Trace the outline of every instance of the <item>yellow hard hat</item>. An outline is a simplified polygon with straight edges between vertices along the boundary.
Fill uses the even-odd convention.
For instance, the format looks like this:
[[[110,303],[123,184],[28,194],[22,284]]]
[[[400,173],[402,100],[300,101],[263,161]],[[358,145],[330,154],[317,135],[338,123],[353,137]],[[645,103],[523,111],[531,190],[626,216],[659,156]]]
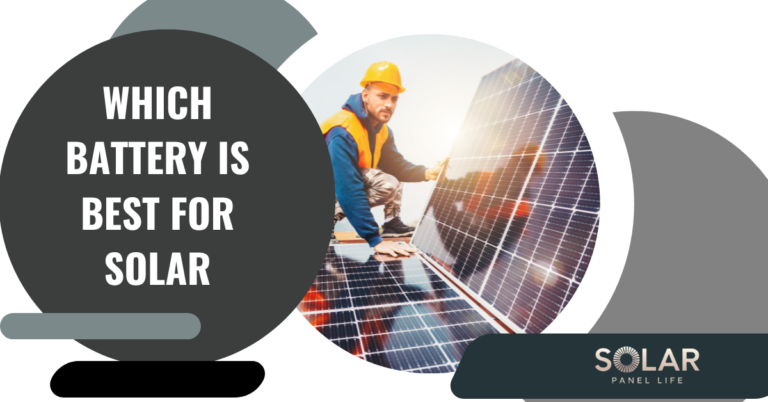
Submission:
[[[367,70],[360,84],[364,89],[367,84],[374,82],[382,82],[391,84],[397,86],[400,94],[406,90],[401,83],[401,78],[398,67],[393,63],[385,61],[381,61],[372,64]]]

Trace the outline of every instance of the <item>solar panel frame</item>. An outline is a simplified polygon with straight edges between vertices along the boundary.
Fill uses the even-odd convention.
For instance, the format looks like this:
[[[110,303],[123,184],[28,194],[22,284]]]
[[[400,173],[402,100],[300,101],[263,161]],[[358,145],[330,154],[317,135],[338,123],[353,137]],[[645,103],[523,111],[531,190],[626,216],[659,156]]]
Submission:
[[[483,191],[479,195],[467,186],[473,184],[471,179],[453,189],[440,188],[440,184],[447,179],[448,168],[441,172],[425,206],[411,244],[420,250],[420,255],[444,274],[456,280],[456,284],[516,332],[541,332],[562,312],[582,280],[591,257],[599,226],[600,205],[599,182],[591,148],[578,120],[566,101],[546,79],[518,59],[513,59],[482,78],[450,154],[452,170],[476,172],[493,166],[491,177],[483,183],[482,173],[475,184],[481,183]],[[519,190],[509,219],[501,232],[496,225],[498,218],[487,213],[481,219],[492,218],[491,228],[477,228],[474,237],[467,228],[471,226],[465,218],[452,226],[434,219],[429,213],[437,192],[464,193],[473,202],[489,204],[498,199],[508,200],[507,194]],[[496,302],[509,273],[513,271],[512,260],[524,258],[503,248],[512,239],[516,249],[524,239],[534,215],[539,219],[547,208],[546,217],[533,250],[542,255],[553,254],[551,266],[547,267],[530,257],[516,293],[523,293],[531,289],[519,289],[527,276],[543,282],[529,312],[518,302],[518,294],[514,296],[507,311],[503,311],[504,301]],[[435,229],[449,232],[446,236],[439,235],[444,244],[450,242],[448,249],[429,250],[431,245],[422,243],[425,220],[432,220]],[[505,182],[493,177],[499,169],[494,160],[510,162],[513,157],[518,157],[512,179]],[[539,145],[521,186],[515,188],[518,169],[527,156],[529,144]],[[585,169],[581,162],[586,162],[588,170],[580,188],[564,188],[570,174]],[[501,280],[487,288],[501,256],[507,264]],[[509,110],[504,110],[504,100],[491,105],[477,105],[502,94],[509,99]],[[508,77],[513,70],[520,82],[500,91],[492,91],[504,81],[512,85]],[[543,178],[533,174],[542,155],[548,169]],[[457,274],[453,263],[441,262],[436,252],[442,257],[463,258]],[[552,216],[563,227],[559,242],[553,235],[557,233],[549,222]],[[531,212],[524,221],[516,217],[521,205]],[[469,261],[472,269],[469,279],[463,280],[465,261]],[[481,263],[488,268],[481,280],[474,277]],[[551,194],[550,179],[560,179],[557,193]],[[555,278],[555,289],[544,294],[551,277]],[[547,311],[543,320],[533,312],[538,307]],[[577,262],[573,264],[579,243],[584,243]],[[575,231],[580,231],[585,235],[577,242],[573,242]],[[485,294],[486,290],[497,293],[492,299]],[[542,116],[546,118],[546,130],[540,123]],[[573,271],[571,275],[561,275],[561,270]],[[478,119],[486,125],[472,126]],[[565,210],[570,211],[566,221],[562,215]],[[491,257],[485,250],[490,247],[494,249]],[[463,236],[458,246],[454,247],[459,235]],[[534,123],[529,122],[529,116],[537,116]],[[484,163],[484,169],[476,170],[479,163]],[[554,307],[553,298],[562,300]],[[558,256],[572,261],[557,261]],[[505,165],[500,176],[509,171]],[[475,165],[468,169],[463,166],[467,163]],[[589,231],[577,226],[584,226],[586,221]],[[514,312],[516,307],[523,309],[518,314]],[[587,183],[591,185],[584,198]],[[540,269],[547,271],[542,279]],[[479,149],[486,153],[475,156]],[[440,200],[444,205],[452,199]],[[526,148],[515,154],[524,144]]]

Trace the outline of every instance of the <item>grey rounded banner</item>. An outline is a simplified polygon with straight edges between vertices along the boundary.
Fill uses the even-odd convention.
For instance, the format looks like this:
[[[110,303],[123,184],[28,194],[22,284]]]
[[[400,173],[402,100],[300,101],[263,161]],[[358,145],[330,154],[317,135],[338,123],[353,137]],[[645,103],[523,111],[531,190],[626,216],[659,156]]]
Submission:
[[[194,314],[184,313],[13,313],[5,316],[0,323],[0,330],[4,336],[10,339],[68,339],[91,340],[124,340],[193,339],[199,334],[201,327],[200,321]]]

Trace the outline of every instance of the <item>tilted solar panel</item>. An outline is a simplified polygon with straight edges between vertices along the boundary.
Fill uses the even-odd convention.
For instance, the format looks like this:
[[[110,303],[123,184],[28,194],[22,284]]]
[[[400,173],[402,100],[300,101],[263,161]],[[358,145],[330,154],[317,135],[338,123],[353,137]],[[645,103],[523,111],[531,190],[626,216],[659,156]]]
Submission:
[[[578,120],[567,103],[546,79],[519,60],[514,60],[483,77],[463,123],[451,153],[450,168],[444,171],[437,183],[412,241],[425,255],[508,320],[507,324],[519,331],[538,333],[544,330],[565,307],[580,284],[590,261],[598,230],[600,210],[598,177],[590,146]]]
[[[465,295],[461,294],[418,257],[396,259],[375,255],[369,246],[365,243],[330,246],[325,262],[310,290],[298,307],[306,319],[321,333],[341,348],[370,362],[393,369],[418,372],[453,372],[469,342],[484,334],[500,332],[501,328],[488,317],[471,305]]]

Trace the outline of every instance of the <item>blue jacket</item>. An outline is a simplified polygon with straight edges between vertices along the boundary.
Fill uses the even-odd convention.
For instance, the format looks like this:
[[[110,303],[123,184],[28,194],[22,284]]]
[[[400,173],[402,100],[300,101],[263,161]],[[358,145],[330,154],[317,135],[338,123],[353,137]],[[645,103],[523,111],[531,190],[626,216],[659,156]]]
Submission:
[[[371,247],[376,245],[382,241],[379,231],[379,227],[372,214],[364,188],[358,157],[358,144],[344,127],[336,126],[329,131],[325,137],[332,163],[334,175],[337,201],[352,225],[360,236],[366,240]],[[381,155],[377,167],[384,172],[390,174],[402,182],[414,182],[425,181],[426,166],[409,163],[398,150],[395,144],[392,129],[388,127],[389,135],[381,150]],[[375,147],[376,134],[384,127],[382,123],[372,128],[367,116],[362,99],[362,94],[358,93],[350,96],[346,103],[342,107],[347,110],[353,112],[367,130],[372,154]]]

